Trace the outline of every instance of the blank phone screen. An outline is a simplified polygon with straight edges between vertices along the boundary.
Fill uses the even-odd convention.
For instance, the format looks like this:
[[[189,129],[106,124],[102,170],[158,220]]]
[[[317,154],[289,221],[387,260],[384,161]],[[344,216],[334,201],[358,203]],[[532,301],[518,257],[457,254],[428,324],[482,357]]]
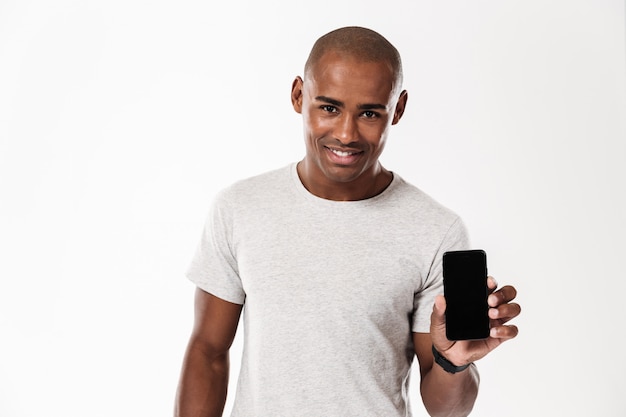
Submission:
[[[444,294],[446,301],[446,332],[448,340],[466,340],[483,339],[489,336],[489,325],[487,295],[487,276],[486,253],[481,250],[472,250],[468,251],[456,251],[446,252],[443,257]]]

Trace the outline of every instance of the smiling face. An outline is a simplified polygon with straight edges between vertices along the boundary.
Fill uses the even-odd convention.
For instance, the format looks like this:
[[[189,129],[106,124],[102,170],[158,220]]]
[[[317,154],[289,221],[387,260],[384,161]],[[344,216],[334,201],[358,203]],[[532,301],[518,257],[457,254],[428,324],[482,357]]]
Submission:
[[[331,51],[323,55],[320,59],[305,75],[305,80],[297,77],[292,86],[292,102],[295,110],[303,115],[306,155],[298,166],[298,172],[305,187],[315,195],[332,200],[357,200],[371,197],[381,192],[391,181],[391,174],[382,167],[378,160],[384,148],[390,127],[399,121],[403,113],[407,98],[405,90],[401,94],[391,67],[385,61],[365,61]]]

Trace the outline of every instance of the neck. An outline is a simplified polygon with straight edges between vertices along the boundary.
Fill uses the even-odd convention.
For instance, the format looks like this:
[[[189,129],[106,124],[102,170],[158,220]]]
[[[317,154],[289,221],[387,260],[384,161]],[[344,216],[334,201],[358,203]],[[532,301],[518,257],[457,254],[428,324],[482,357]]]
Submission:
[[[305,160],[301,160],[297,166],[297,173],[303,185],[311,194],[324,199],[336,201],[355,201],[368,199],[376,196],[383,192],[390,184],[393,179],[393,174],[387,170],[379,163],[369,172],[364,173],[353,181],[345,182],[336,182],[324,177],[321,180],[310,172],[310,168]]]

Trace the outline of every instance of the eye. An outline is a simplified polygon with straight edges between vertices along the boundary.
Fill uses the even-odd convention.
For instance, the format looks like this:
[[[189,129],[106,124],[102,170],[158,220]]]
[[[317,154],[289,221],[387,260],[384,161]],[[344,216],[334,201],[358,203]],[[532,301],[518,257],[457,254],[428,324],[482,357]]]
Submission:
[[[321,111],[322,110],[329,113],[334,113],[338,112],[337,108],[335,106],[331,105],[324,105],[320,106]]]
[[[376,112],[369,110],[367,110],[362,113],[362,114],[365,118],[370,119],[371,119],[379,117],[379,114]]]

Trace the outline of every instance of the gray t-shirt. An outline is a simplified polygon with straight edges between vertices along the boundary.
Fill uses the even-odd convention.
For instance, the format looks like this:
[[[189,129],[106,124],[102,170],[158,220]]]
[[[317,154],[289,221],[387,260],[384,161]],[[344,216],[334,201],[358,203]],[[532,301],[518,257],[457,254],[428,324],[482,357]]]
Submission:
[[[340,202],[321,199],[308,192],[299,180],[295,163],[281,169],[241,181],[220,192],[214,200],[200,244],[187,275],[200,288],[224,300],[244,305],[244,350],[232,417],[256,417],[411,416],[408,394],[410,369],[415,355],[411,332],[428,332],[434,296],[442,292],[441,258],[444,251],[468,248],[467,233],[459,217],[395,174],[392,183],[378,196],[361,201]]]

